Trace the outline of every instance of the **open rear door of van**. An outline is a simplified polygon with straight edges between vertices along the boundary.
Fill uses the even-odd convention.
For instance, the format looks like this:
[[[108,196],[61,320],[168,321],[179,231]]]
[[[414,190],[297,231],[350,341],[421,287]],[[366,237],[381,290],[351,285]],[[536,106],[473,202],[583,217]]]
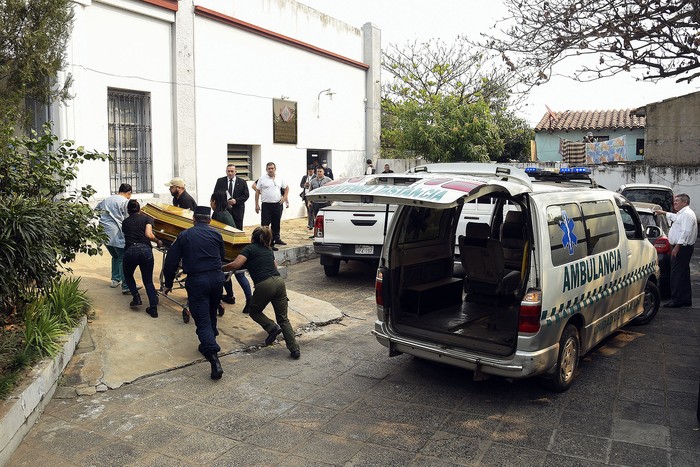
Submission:
[[[488,194],[501,193],[513,196],[531,191],[531,187],[526,184],[461,175],[454,175],[423,173],[414,174],[393,174],[371,175],[336,180],[306,194],[309,200],[318,202],[337,201],[384,204],[411,205],[445,209],[460,204],[463,198],[464,202]]]

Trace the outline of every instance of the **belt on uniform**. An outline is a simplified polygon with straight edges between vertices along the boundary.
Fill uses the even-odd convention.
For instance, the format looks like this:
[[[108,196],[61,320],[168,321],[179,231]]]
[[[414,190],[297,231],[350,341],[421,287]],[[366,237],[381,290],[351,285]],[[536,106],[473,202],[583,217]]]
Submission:
[[[140,243],[126,243],[125,249],[127,249],[134,246],[139,246],[149,247],[150,249],[150,245],[147,245],[143,243],[138,242]]]
[[[221,269],[212,269],[210,270],[200,271],[190,272],[186,272],[187,274],[191,276],[201,274],[205,274],[215,272],[222,272]]]

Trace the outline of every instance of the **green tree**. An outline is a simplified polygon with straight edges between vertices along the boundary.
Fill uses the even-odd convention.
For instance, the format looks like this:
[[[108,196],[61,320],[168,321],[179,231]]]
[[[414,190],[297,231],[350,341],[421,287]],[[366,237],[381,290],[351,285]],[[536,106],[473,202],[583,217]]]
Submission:
[[[568,0],[552,1],[530,0],[504,0],[510,14],[501,22],[506,26],[500,30],[501,34],[486,34],[485,47],[496,51],[524,84],[535,85],[545,82],[550,78],[554,67],[571,57],[578,57],[583,65],[570,74],[572,78],[581,81],[589,81],[637,69],[643,70],[643,79],[652,80],[675,78],[677,82],[690,82],[700,76],[700,0]]]
[[[0,144],[9,137],[16,126],[25,127],[27,116],[25,103],[29,98],[46,105],[56,99],[66,99],[71,81],[68,75],[62,84],[57,82],[58,72],[65,67],[65,49],[72,30],[73,19],[72,0],[0,0],[0,135]]]
[[[382,108],[382,152],[385,157],[400,157],[406,154],[419,155],[431,161],[485,161],[503,158],[506,146],[512,143],[506,138],[517,133],[512,129],[501,125],[524,126],[525,122],[518,122],[515,116],[508,113],[508,107],[517,103],[518,97],[511,95],[512,75],[490,65],[482,52],[471,47],[463,37],[451,44],[446,44],[436,39],[421,43],[415,42],[402,47],[390,45],[383,55],[382,69],[390,74],[390,79],[383,85]]]

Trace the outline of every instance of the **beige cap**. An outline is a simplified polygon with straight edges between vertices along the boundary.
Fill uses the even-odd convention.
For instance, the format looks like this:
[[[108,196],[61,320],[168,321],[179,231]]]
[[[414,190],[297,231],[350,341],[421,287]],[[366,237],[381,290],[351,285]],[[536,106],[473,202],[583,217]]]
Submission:
[[[172,178],[168,183],[165,184],[166,187],[176,186],[174,187],[185,187],[185,182],[182,178],[176,177]]]

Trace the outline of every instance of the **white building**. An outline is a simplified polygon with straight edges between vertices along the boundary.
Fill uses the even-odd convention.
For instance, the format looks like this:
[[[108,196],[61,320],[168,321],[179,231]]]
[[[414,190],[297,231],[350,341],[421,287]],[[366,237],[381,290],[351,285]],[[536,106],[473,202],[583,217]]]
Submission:
[[[364,173],[364,160],[378,155],[380,131],[380,31],[368,22],[360,30],[292,0],[76,0],[74,30],[67,54],[68,72],[74,76],[73,99],[52,112],[57,136],[113,156],[113,162],[85,164],[76,185],[92,184],[99,200],[116,191],[120,183],[131,183],[136,199],[172,202],[165,183],[175,176],[182,177],[198,203],[207,205],[217,177],[224,176],[227,162],[237,163],[239,173],[252,181],[263,174],[266,162],[276,162],[278,174],[290,185],[290,208],[285,211],[284,218],[303,216],[299,183],[313,157],[327,160],[336,178]],[[258,224],[252,191],[246,210],[245,225]]]

